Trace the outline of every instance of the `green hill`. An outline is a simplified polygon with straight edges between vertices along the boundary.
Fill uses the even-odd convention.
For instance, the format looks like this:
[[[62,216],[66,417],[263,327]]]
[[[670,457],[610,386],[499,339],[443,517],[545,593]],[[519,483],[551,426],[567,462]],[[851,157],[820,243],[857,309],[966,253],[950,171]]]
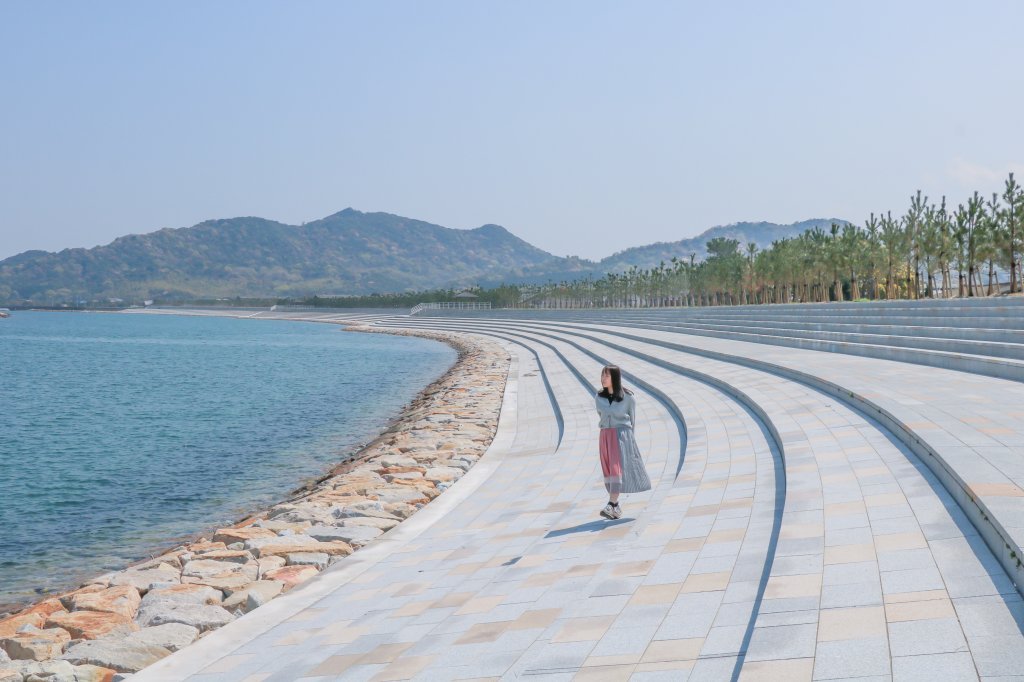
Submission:
[[[46,304],[119,298],[127,300],[305,296],[358,295],[465,286],[556,281],[623,271],[634,265],[645,268],[695,253],[701,260],[707,240],[722,236],[767,246],[775,239],[792,236],[819,225],[826,230],[831,220],[814,220],[786,225],[747,223],[715,227],[694,238],[631,248],[596,262],[578,258],[560,258],[535,247],[495,224],[460,231],[385,213],[365,213],[349,209],[299,227],[254,217],[206,221],[195,226],[122,237],[105,246],[64,250],[56,253],[32,250],[0,261],[0,302]]]
[[[469,230],[457,230],[383,213],[365,213],[349,209],[298,227],[254,217],[207,221],[190,228],[164,229],[149,234],[121,237],[107,245],[89,249],[69,249],[56,253],[29,251],[0,262],[0,300],[66,301],[116,297],[127,299],[256,296],[297,296],[315,294],[356,294],[436,288],[462,282],[471,283],[480,275],[561,260],[519,239],[497,224]]]

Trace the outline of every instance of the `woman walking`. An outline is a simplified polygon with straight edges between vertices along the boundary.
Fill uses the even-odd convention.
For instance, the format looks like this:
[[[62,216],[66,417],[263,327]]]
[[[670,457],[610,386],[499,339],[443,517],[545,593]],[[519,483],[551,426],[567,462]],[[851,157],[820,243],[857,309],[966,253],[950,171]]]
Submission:
[[[620,368],[610,365],[603,368],[601,376],[602,390],[596,394],[596,405],[600,420],[600,458],[605,485],[609,495],[609,502],[600,512],[601,516],[610,519],[621,519],[622,513],[618,501],[620,494],[641,492],[651,490],[651,484],[634,437],[636,402],[632,392],[622,386]]]

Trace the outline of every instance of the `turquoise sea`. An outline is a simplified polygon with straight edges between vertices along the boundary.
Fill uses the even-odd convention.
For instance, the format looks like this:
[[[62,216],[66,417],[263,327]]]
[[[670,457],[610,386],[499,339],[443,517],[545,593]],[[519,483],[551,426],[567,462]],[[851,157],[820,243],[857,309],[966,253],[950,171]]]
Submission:
[[[457,354],[444,344],[423,339],[343,332],[335,325],[281,321],[114,314],[18,312],[0,322],[0,612],[128,563],[280,500],[300,484],[318,476],[377,434],[417,393],[452,366]]]

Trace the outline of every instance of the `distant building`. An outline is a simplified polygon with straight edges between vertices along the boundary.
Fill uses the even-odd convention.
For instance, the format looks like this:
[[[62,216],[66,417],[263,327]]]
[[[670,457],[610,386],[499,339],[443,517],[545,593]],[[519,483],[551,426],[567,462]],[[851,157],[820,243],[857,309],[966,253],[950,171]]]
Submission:
[[[468,291],[462,291],[454,296],[455,299],[460,299],[464,300],[471,299],[478,299],[478,296]]]

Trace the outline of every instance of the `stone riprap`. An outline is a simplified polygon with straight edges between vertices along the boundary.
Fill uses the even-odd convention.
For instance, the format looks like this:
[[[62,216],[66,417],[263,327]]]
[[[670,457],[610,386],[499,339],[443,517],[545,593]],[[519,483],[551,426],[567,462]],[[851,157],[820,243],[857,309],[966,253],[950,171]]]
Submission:
[[[487,315],[379,319],[379,326],[440,330],[498,340],[514,355],[498,434],[484,457],[450,492],[348,566],[342,565],[139,673],[139,680],[436,680],[532,678],[598,680],[766,679],[1015,679],[1024,668],[1024,611],[1013,547],[1020,525],[1024,384],[993,373],[1009,355],[972,358],[962,349],[815,339],[815,349],[788,340],[694,333],[670,323],[694,315],[769,316],[773,326],[827,324],[814,317],[877,316],[874,332],[895,334],[909,324],[923,338],[970,338],[970,330],[1007,340],[1021,320],[1022,301],[868,306],[781,306],[693,311],[492,312]],[[602,364],[620,364],[638,397],[638,439],[654,488],[625,498],[623,519],[609,522],[596,516],[603,503],[593,393]]]
[[[0,681],[109,682],[117,674],[132,674],[301,585],[383,535],[430,502],[472,468],[485,451],[495,432],[510,356],[500,345],[440,332],[401,331],[396,333],[433,338],[454,345],[460,356],[450,371],[426,389],[385,433],[325,477],[299,491],[294,497],[238,524],[126,569],[94,578],[78,590],[39,603],[0,621]]]

